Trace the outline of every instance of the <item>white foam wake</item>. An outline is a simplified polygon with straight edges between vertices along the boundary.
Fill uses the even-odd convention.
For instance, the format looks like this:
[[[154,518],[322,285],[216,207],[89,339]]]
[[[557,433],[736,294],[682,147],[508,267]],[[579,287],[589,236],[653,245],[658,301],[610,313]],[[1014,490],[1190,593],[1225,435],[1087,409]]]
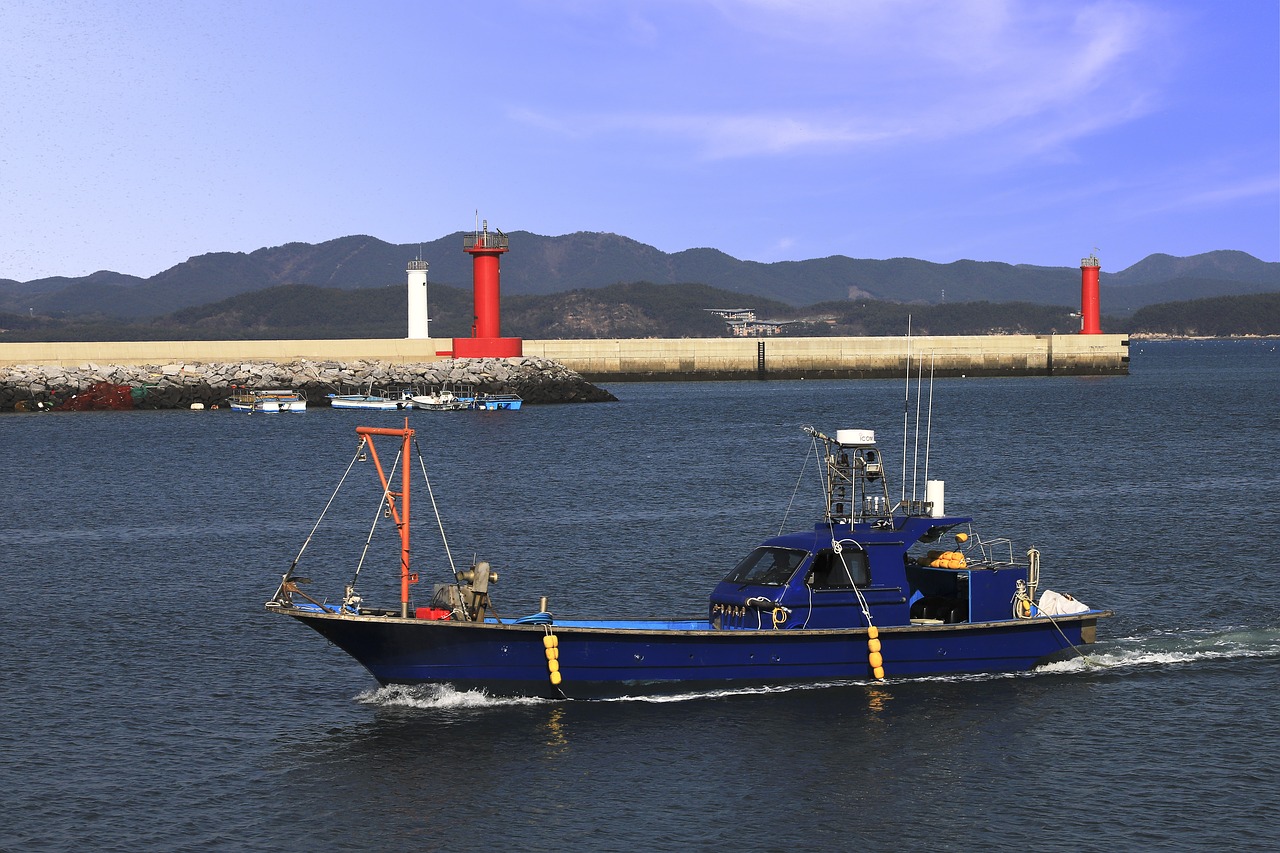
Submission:
[[[361,693],[354,698],[361,703],[382,707],[410,708],[424,710],[452,710],[539,704],[552,701],[534,697],[494,697],[481,690],[471,690],[461,691],[447,685],[389,685]]]
[[[1100,668],[1108,669],[1182,665],[1230,661],[1254,658],[1268,658],[1280,656],[1280,628],[1259,629],[1229,629],[1213,631],[1184,631],[1125,638],[1098,644],[1086,652],[1086,657],[1047,664],[1036,669],[1037,673],[1068,673]]]

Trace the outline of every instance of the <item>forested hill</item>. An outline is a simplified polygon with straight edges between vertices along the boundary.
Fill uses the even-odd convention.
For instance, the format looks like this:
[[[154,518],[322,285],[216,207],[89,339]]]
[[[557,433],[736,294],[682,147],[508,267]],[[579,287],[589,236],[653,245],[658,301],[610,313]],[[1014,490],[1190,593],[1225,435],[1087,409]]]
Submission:
[[[78,320],[0,313],[0,341],[399,338],[406,334],[406,289],[398,286],[352,290],[286,284],[145,320]],[[677,337],[721,337],[729,334],[723,320],[705,309],[737,307],[738,294],[698,284],[666,285],[635,283],[540,296],[513,296],[503,301],[502,333],[530,339]],[[782,335],[896,336],[909,326],[920,335],[959,335],[1072,333],[1080,325],[1070,306],[980,302],[927,305],[869,300],[841,300],[799,308],[776,301],[757,299],[750,302],[759,318],[783,321]],[[1143,308],[1131,317],[1103,316],[1104,332],[1184,336],[1280,335],[1280,292],[1159,304]],[[437,285],[430,292],[431,336],[437,338],[469,335],[472,311],[470,290]]]
[[[965,260],[941,264],[906,258],[879,260],[838,257],[771,263],[742,261],[710,247],[668,253],[616,234],[585,232],[553,237],[513,231],[508,254],[501,259],[504,298],[596,289],[624,282],[663,284],[693,282],[731,292],[733,302],[771,300],[793,306],[857,299],[929,305],[970,302],[1023,302],[1040,305],[1079,305],[1080,272],[1077,266],[1045,267]],[[288,284],[347,289],[404,286],[406,261],[421,257],[430,263],[430,284],[467,287],[471,280],[471,259],[462,250],[462,232],[425,243],[396,245],[367,236],[344,237],[318,244],[294,243],[243,253],[201,254],[147,279],[104,270],[82,278],[51,278],[23,283],[0,279],[0,311],[57,317],[95,316],[134,319],[159,317],[188,307],[212,304],[237,295]],[[1264,262],[1238,251],[1218,251],[1182,258],[1156,254],[1122,271],[1102,274],[1104,311],[1124,313],[1161,301],[1280,291],[1280,263]]]

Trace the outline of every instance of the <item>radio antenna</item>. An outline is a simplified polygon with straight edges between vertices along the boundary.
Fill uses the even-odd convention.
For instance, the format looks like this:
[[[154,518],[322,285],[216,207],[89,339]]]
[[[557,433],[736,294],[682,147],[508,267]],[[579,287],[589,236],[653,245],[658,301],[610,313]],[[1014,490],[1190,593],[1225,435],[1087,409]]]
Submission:
[[[926,427],[926,442],[924,476],[926,483],[926,500],[927,495],[930,453],[931,425],[935,362],[935,355],[931,353],[929,397],[927,410]]]
[[[906,493],[905,485],[908,432],[909,393],[910,389],[909,381],[911,353],[911,316],[909,313],[906,340],[904,391],[903,438],[903,447],[901,473],[902,483],[902,493],[900,503],[905,509]]]
[[[923,359],[921,355],[918,360],[917,391],[917,404],[915,422],[914,451],[912,485],[912,505],[914,506],[917,499],[917,492],[919,461],[919,433],[922,398],[921,387],[922,381]]]

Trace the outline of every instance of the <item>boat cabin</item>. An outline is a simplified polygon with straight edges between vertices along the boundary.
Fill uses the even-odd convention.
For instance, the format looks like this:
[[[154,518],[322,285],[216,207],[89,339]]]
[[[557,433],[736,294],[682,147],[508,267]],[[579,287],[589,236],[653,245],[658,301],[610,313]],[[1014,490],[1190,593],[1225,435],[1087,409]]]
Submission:
[[[1015,563],[1011,543],[1006,538],[987,542],[974,534],[970,517],[943,515],[942,482],[930,481],[926,500],[891,503],[872,431],[841,429],[833,439],[811,430],[810,434],[827,445],[825,481],[827,495],[825,516],[812,530],[771,537],[745,556],[711,592],[708,615],[715,629],[832,629],[1004,621],[1015,618],[1014,602],[1034,595],[1033,565]]]

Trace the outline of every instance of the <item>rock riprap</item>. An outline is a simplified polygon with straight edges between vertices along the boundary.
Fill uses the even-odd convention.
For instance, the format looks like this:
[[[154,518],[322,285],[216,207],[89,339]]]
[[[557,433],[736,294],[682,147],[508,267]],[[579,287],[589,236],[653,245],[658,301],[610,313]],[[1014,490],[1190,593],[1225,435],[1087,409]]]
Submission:
[[[424,390],[447,385],[488,393],[518,394],[529,404],[615,401],[615,396],[555,361],[532,357],[502,359],[452,359],[422,364],[402,364],[371,361],[312,361],[211,363],[179,362],[160,365],[116,366],[87,363],[72,367],[52,365],[15,365],[0,368],[0,410],[70,407],[68,401],[93,389],[128,386],[134,407],[148,409],[187,408],[198,402],[208,409],[245,390],[294,389],[304,391],[312,406],[327,406],[326,394],[362,392],[369,388],[398,390],[407,387]]]

